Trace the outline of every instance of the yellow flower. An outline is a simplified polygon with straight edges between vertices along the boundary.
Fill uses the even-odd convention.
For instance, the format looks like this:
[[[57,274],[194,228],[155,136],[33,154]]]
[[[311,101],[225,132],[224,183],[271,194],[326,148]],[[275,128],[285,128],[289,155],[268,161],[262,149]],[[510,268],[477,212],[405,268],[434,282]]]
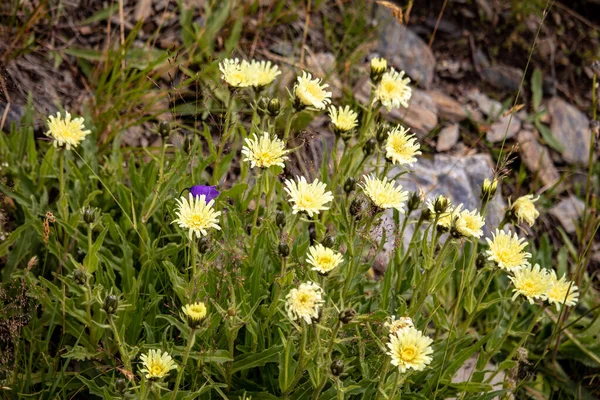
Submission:
[[[267,132],[265,132],[259,139],[255,133],[252,138],[245,138],[245,144],[242,148],[241,152],[245,156],[244,161],[249,161],[252,168],[256,167],[265,168],[275,165],[284,167],[284,161],[289,158],[285,156],[289,151],[285,149],[285,144],[279,139],[277,137],[271,138]]]
[[[375,90],[375,98],[389,111],[393,108],[408,107],[408,102],[412,93],[412,89],[407,85],[411,82],[409,78],[404,78],[404,71],[398,72],[392,69],[384,74]]]
[[[443,229],[441,230],[447,231],[451,228],[456,218],[460,213],[464,205],[460,204],[455,207],[452,206],[447,198],[442,195],[440,195],[433,200],[434,201],[430,200],[427,205],[431,214],[434,219],[436,214],[439,214],[438,218],[437,227]],[[443,204],[444,201],[446,201],[445,210],[440,213],[436,213],[436,204]],[[440,210],[444,208],[438,208]],[[446,200],[441,200],[442,198]]]
[[[206,305],[202,302],[195,302],[197,303],[188,304],[182,307],[182,312],[186,317],[190,326],[193,327],[197,326],[207,315],[207,310]]]
[[[358,117],[356,112],[352,110],[349,106],[344,107],[338,107],[330,106],[329,111],[330,118],[333,125],[336,131],[343,133],[347,132],[353,129],[357,126],[357,119]]]
[[[297,288],[292,289],[286,297],[286,309],[289,317],[293,320],[303,319],[307,324],[311,324],[313,318],[317,319],[319,316],[319,309],[324,302],[322,290],[316,283],[310,282],[303,283]]]
[[[406,165],[411,165],[417,161],[416,156],[421,154],[419,142],[418,144],[414,135],[407,134],[409,130],[399,125],[389,132],[385,148],[386,152],[386,158],[390,160],[393,164]]]
[[[148,353],[140,356],[143,366],[143,367],[140,371],[145,374],[147,379],[159,379],[164,377],[173,369],[177,369],[177,365],[173,361],[171,356],[166,352],[162,353],[158,350],[151,349]]]
[[[527,244],[524,238],[518,238],[517,234],[511,235],[510,231],[508,233],[497,229],[493,235],[493,239],[485,238],[490,248],[486,252],[488,256],[488,260],[495,262],[500,268],[509,271],[525,266],[529,265],[527,258],[531,258],[531,254],[523,251]]]
[[[219,68],[222,74],[221,77],[224,81],[232,87],[239,88],[247,87],[252,85],[253,78],[253,74],[251,73],[250,64],[244,60],[240,63],[239,59],[235,58],[236,59],[225,59],[219,64]]]
[[[386,71],[387,67],[387,60],[383,58],[373,58],[370,63],[371,73],[372,77],[374,75],[378,75],[382,74]]]
[[[207,235],[207,230],[213,228],[220,230],[218,223],[218,218],[222,213],[219,211],[215,211],[213,207],[215,200],[210,200],[207,204],[205,195],[193,196],[190,192],[188,199],[183,196],[177,200],[178,207],[176,213],[178,218],[171,222],[176,223],[182,228],[189,229],[189,237],[192,241],[195,233],[198,238]]]
[[[394,186],[393,182],[384,177],[383,180],[378,179],[372,174],[365,176],[365,182],[361,185],[365,193],[377,207],[385,209],[394,208],[398,210],[399,212],[404,213],[403,203],[407,200],[408,196],[406,192],[401,190],[402,186]]]
[[[273,82],[277,76],[282,74],[277,65],[272,65],[270,61],[260,61],[252,60],[249,65],[248,70],[249,70],[251,86],[261,88]]]
[[[467,237],[473,237],[480,238],[483,234],[482,228],[484,225],[484,218],[479,214],[477,210],[470,211],[464,210],[457,214],[457,216],[454,225],[455,230],[461,235]]]
[[[327,105],[331,102],[332,93],[325,90],[329,85],[325,84],[321,84],[321,79],[317,78],[313,79],[310,73],[303,71],[302,76],[298,76],[296,84],[294,88],[294,93],[297,100],[304,106],[311,106],[317,109],[325,109]]]
[[[492,196],[493,197],[497,190],[497,188],[498,182],[496,178],[490,181],[489,179],[485,178],[482,185],[481,194],[481,198],[483,199],[487,199],[489,200]]]
[[[314,270],[322,274],[327,274],[341,263],[343,262],[343,256],[339,253],[329,248],[324,247],[322,244],[318,244],[309,248],[309,254],[306,261],[313,266],[312,270]]]
[[[293,214],[304,211],[311,217],[315,214],[319,214],[320,211],[329,209],[325,204],[333,200],[333,196],[331,192],[326,190],[326,185],[317,179],[309,184],[304,177],[299,177],[296,182],[289,179],[285,181],[285,191],[290,195],[290,200],[293,204]]]
[[[417,371],[424,370],[429,363],[433,360],[430,355],[434,352],[431,347],[432,339],[424,335],[413,327],[408,327],[398,330],[395,334],[390,336],[390,342],[387,344],[390,350],[386,353],[392,357],[391,363],[399,368],[400,373],[404,373],[411,368]]]
[[[558,312],[562,305],[573,306],[577,304],[579,296],[578,287],[573,283],[566,280],[565,275],[558,279],[555,271],[553,269],[550,274],[550,288],[547,292],[547,299],[550,304],[555,304]]]
[[[65,112],[64,118],[59,112],[56,116],[49,116],[47,122],[49,130],[45,134],[53,138],[55,147],[64,145],[68,151],[73,147],[77,147],[91,131],[85,129],[83,117],[73,118],[69,112]]]
[[[513,272],[514,276],[508,276],[515,286],[513,300],[517,298],[519,294],[525,296],[532,305],[536,299],[544,300],[547,299],[547,294],[552,286],[552,278],[546,269],[541,269],[539,265],[536,264],[532,267],[528,266],[516,269]]]
[[[410,317],[400,317],[397,321],[393,315],[390,322],[384,323],[384,325],[389,331],[390,336],[394,335],[402,329],[410,328],[414,328],[414,323]]]
[[[523,196],[519,198],[512,204],[511,209],[517,219],[518,223],[522,223],[524,220],[530,227],[534,225],[536,219],[539,215],[539,213],[536,209],[534,203],[540,198],[529,194],[530,195]]]

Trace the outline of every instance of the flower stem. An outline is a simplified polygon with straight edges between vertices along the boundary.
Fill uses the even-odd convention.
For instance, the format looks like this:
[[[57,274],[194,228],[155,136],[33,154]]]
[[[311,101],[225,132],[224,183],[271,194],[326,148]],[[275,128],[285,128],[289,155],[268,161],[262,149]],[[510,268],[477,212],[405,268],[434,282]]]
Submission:
[[[298,360],[298,363],[294,378],[289,386],[283,394],[283,398],[286,399],[288,398],[290,394],[301,379],[304,372],[306,347],[308,332],[308,328],[305,322],[302,322],[302,326],[300,352]]]
[[[288,113],[287,117],[287,121],[284,133],[283,142],[287,144],[287,142],[291,129],[292,124],[296,114],[292,108]]]
[[[196,261],[198,244],[196,240],[190,240],[191,263],[192,275],[190,280],[193,284],[194,283],[196,278],[196,266],[197,262]]]
[[[192,346],[193,347],[195,340],[196,329],[192,327],[191,333],[191,337],[188,339],[186,349],[184,354],[183,361],[182,365],[178,372],[176,380],[175,387],[172,398],[174,400],[176,400],[176,398],[183,375]]]
[[[121,339],[118,331],[111,314],[107,314],[107,318],[110,326],[112,330],[124,364],[127,371],[132,372],[132,368],[130,359],[128,354]]]
[[[382,370],[382,372],[379,377],[379,382],[375,399],[376,400],[380,399],[381,396],[384,392],[383,387],[385,383],[387,374],[388,374],[390,363],[390,357],[386,357],[386,360]]]

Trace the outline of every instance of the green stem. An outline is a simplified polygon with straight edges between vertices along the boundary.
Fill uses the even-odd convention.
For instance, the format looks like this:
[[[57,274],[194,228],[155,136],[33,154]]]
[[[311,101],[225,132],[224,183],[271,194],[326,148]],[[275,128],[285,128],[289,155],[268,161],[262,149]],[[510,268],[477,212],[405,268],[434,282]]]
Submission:
[[[397,266],[397,270],[398,270],[395,290],[396,294],[400,292],[401,285],[404,274],[404,266],[410,255],[411,246],[412,247],[419,232],[421,226],[424,220],[423,218],[420,218],[415,226],[415,229],[413,235],[402,260],[398,262]],[[402,235],[404,231],[403,229]]]
[[[287,116],[287,121],[284,133],[283,141],[286,145],[287,143],[293,121],[295,118],[296,114],[293,108],[291,108]]]
[[[176,400],[176,398],[183,375],[191,349],[193,346],[195,341],[195,337],[196,331],[193,327],[191,331],[191,336],[188,340],[186,348],[183,359],[182,365],[178,372],[172,398],[174,400]]]
[[[195,284],[196,275],[197,271],[196,272],[197,265],[196,267],[197,261],[197,252],[198,242],[195,240],[190,240],[191,263],[191,265],[192,275],[190,281]]]
[[[280,297],[283,284],[282,280],[285,278],[286,266],[287,262],[286,258],[281,257],[281,262],[282,266],[281,271],[280,281],[276,283],[276,287],[274,296],[268,311],[267,317],[263,325],[265,329],[277,310],[278,306],[279,298]]]
[[[150,206],[147,211],[142,218],[142,222],[145,223],[153,212],[155,206],[158,200],[159,195],[161,186],[164,180],[164,162],[167,143],[168,138],[163,140],[161,151],[160,161],[159,168],[159,174],[157,186],[155,190],[155,195],[154,195]]]
[[[379,377],[379,381],[376,395],[375,400],[378,400],[384,392],[383,387],[385,383],[387,374],[388,374],[390,363],[390,357],[385,357],[386,360],[382,370],[382,372]]]
[[[132,372],[131,359],[130,361],[129,355],[125,348],[113,319],[113,315],[109,314],[108,313],[107,317],[109,324],[111,328],[121,355],[124,364],[127,371]]]
[[[486,281],[483,289],[480,293],[477,299],[475,304],[476,306],[472,313],[468,316],[463,328],[461,331],[465,334],[477,312],[477,309],[483,300],[484,296],[485,296],[490,285],[492,280],[498,275],[499,269],[496,269],[490,273]]]
[[[396,377],[395,379],[393,388],[392,393],[390,397],[390,399],[395,399],[395,395],[397,390],[401,383],[401,375],[399,370],[397,370],[396,373]]]
[[[485,362],[481,365],[485,366],[496,353],[510,334],[510,331],[518,316],[520,310],[522,306],[522,302],[517,309],[513,313],[506,329],[503,335],[496,345],[489,351],[487,356],[485,356]],[[537,314],[534,318],[534,322],[537,317]],[[514,348],[517,349],[517,347]]]
[[[283,394],[283,398],[287,399],[301,379],[304,372],[305,362],[306,345],[308,333],[308,328],[305,322],[302,322],[301,342],[300,351],[297,368],[293,379],[289,386]]]

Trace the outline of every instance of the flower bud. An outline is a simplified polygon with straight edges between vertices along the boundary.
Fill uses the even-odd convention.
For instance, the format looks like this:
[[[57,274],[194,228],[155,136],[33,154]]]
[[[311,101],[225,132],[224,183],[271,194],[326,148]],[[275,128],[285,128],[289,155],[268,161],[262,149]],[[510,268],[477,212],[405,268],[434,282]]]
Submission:
[[[282,242],[278,244],[278,247],[279,255],[284,258],[288,256],[290,252],[289,246],[286,243]]]
[[[86,271],[82,269],[75,269],[72,275],[73,279],[77,284],[81,285],[85,285],[87,282],[88,277]]]
[[[437,215],[444,213],[447,209],[450,203],[448,198],[442,195],[440,195],[435,198],[434,203],[434,210]]]
[[[268,110],[269,102],[268,98],[262,97],[257,101],[256,108],[256,110],[259,116],[263,116],[267,114]]]
[[[350,205],[349,210],[350,214],[356,218],[361,214],[363,209],[364,205],[362,201],[356,198],[355,198]]]
[[[268,108],[267,106],[268,113],[271,117],[275,117],[279,115],[281,107],[279,99],[275,98],[274,98],[269,101]]]
[[[346,194],[348,194],[355,190],[356,185],[356,181],[355,178],[351,177],[349,177],[345,182],[343,188]]]
[[[389,135],[390,128],[389,125],[384,123],[379,125],[376,134],[376,138],[378,142],[380,145],[384,143],[387,139]]]
[[[417,192],[412,192],[409,197],[407,204],[407,208],[409,212],[411,212],[419,208],[422,199],[421,198],[420,194]]]
[[[365,156],[369,156],[373,154],[375,150],[376,143],[376,139],[375,138],[371,138],[364,144],[363,149],[363,151],[365,155]]]
[[[98,209],[94,207],[89,207],[89,206],[83,208],[83,218],[84,222],[88,224],[92,224],[96,222],[98,217]]]
[[[311,246],[313,245],[316,240],[317,234],[316,230],[316,226],[314,222],[311,222],[308,227],[310,242]]]
[[[171,131],[169,122],[165,121],[161,121],[158,126],[158,132],[161,137],[166,138],[170,135],[170,131]]]
[[[487,257],[485,253],[479,253],[476,259],[476,266],[479,270],[480,269],[484,268],[487,262]]]
[[[346,324],[350,323],[353,318],[356,314],[355,310],[351,308],[348,308],[341,312],[339,316],[339,320],[344,324]]]
[[[286,223],[286,217],[285,212],[281,211],[277,211],[276,216],[276,225],[280,228],[281,228],[285,227]]]
[[[483,183],[482,185],[480,197],[483,200],[489,201],[495,194],[497,190],[498,181],[495,177],[491,182],[490,180],[486,178]]]
[[[428,208],[424,208],[422,212],[421,213],[420,220],[425,221],[430,220],[432,216],[431,210]]]
[[[340,360],[336,360],[334,361],[333,361],[330,367],[331,371],[332,374],[337,377],[341,375],[343,373],[344,369],[344,363]]]
[[[122,378],[119,378],[115,380],[115,387],[116,391],[122,394],[123,393],[124,393],[127,388],[128,385],[126,380]]]
[[[331,248],[335,245],[335,236],[328,235],[321,241],[322,245],[326,247]]]
[[[210,240],[206,237],[201,237],[198,241],[198,250],[199,254],[204,254],[208,251],[210,244]]]
[[[104,302],[103,308],[106,313],[110,315],[116,313],[118,308],[118,297],[114,295],[107,295]]]
[[[295,111],[298,112],[299,112],[305,109],[307,107],[294,93],[294,97],[292,105]]]
[[[372,58],[370,64],[370,77],[373,83],[380,83],[381,79],[387,68],[387,60],[383,58]]]

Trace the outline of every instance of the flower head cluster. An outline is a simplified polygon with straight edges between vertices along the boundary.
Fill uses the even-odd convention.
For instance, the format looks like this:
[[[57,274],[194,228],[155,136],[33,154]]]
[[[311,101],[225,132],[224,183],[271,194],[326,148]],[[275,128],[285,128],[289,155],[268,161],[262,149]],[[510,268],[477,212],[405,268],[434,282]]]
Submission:
[[[72,147],[76,147],[92,132],[89,130],[85,129],[83,117],[73,118],[69,112],[65,112],[64,118],[59,112],[56,116],[49,116],[47,122],[49,130],[45,134],[53,138],[55,147],[65,146],[68,151]]]
[[[379,83],[375,90],[375,98],[389,111],[393,108],[408,107],[408,102],[412,94],[412,88],[409,86],[410,80],[409,78],[404,78],[404,71],[398,72],[393,69],[383,74]]]
[[[488,256],[488,260],[495,262],[499,268],[509,271],[512,271],[523,266],[527,266],[529,264],[527,259],[531,257],[530,253],[524,252],[524,249],[527,245],[524,238],[519,238],[515,232],[513,236],[510,232],[506,232],[498,230],[493,234],[492,240],[485,238],[490,248],[486,252]]]
[[[433,350],[431,347],[433,340],[426,336],[420,331],[411,326],[397,330],[395,334],[390,335],[390,341],[388,345],[389,350],[387,354],[391,356],[391,363],[398,367],[400,373],[404,373],[410,369],[417,371],[423,370],[431,363]]]
[[[326,247],[321,244],[319,244],[310,247],[308,251],[309,253],[306,261],[314,267],[311,269],[323,274],[327,274],[343,262],[343,256],[332,249]]]
[[[207,314],[207,310],[206,305],[202,302],[195,302],[197,303],[188,304],[182,307],[182,311],[186,318],[190,327],[195,327],[200,324],[201,321],[205,318]]]
[[[419,142],[418,144],[414,135],[409,134],[409,130],[401,126],[397,126],[389,132],[385,147],[386,153],[386,158],[390,160],[393,164],[404,165],[411,165],[417,161],[416,156],[421,154]]]
[[[350,131],[356,127],[357,125],[358,116],[356,112],[352,110],[349,106],[339,107],[329,106],[329,115],[333,126],[336,133],[345,133]]]
[[[276,65],[272,65],[270,61],[259,61],[253,60],[249,62],[245,60],[240,61],[239,59],[225,59],[218,65],[221,72],[221,77],[229,86],[236,88],[241,88],[250,87],[261,88],[273,82],[281,72]]]
[[[250,74],[250,85],[257,88],[261,88],[268,85],[272,83],[281,72],[277,65],[272,65],[270,61],[260,61],[252,60],[249,65],[248,70]]]
[[[539,198],[529,194],[519,198],[511,205],[510,210],[514,215],[518,223],[526,222],[530,227],[534,225],[535,221],[539,215],[539,213],[535,207],[535,203]]]
[[[382,76],[385,72],[387,68],[387,60],[383,58],[372,58],[370,64],[370,78],[374,83],[378,83],[381,79]]]
[[[316,284],[309,281],[310,282],[303,283],[297,288],[291,290],[286,297],[286,309],[289,317],[293,320],[303,319],[307,324],[311,324],[313,319],[317,319],[319,316],[319,310],[324,302],[322,289]]]
[[[288,158],[286,155],[289,151],[285,149],[285,143],[276,137],[272,138],[270,136],[266,131],[259,139],[255,133],[253,138],[245,138],[245,144],[242,148],[241,152],[245,156],[244,161],[250,162],[252,168],[258,167],[261,168],[267,168],[274,165],[284,167],[284,161]]]
[[[482,228],[485,224],[484,219],[477,210],[467,211],[469,210],[464,210],[456,215],[453,228],[455,232],[457,232],[459,236],[480,238],[483,234]]]
[[[222,213],[219,211],[215,211],[213,207],[215,200],[206,201],[206,195],[195,196],[190,193],[187,200],[184,196],[177,200],[177,209],[176,213],[177,217],[172,223],[176,223],[181,227],[189,230],[188,236],[192,241],[195,233],[198,238],[207,235],[207,230],[211,228],[221,229],[218,223],[218,218]]]
[[[399,330],[407,328],[414,328],[414,323],[410,317],[401,317],[397,319],[395,316],[392,316],[390,321],[383,324],[389,331],[389,336],[395,335]]]
[[[330,209],[325,205],[333,200],[333,196],[331,192],[326,190],[326,185],[317,179],[311,183],[307,182],[305,177],[299,177],[297,181],[287,180],[285,182],[285,190],[290,197],[290,200],[293,204],[293,214],[304,211],[311,217],[315,214],[319,214],[321,211]]]
[[[558,280],[556,273],[553,269],[550,273],[550,287],[547,292],[547,299],[550,304],[554,304],[559,311],[563,304],[567,306],[575,306],[579,298],[578,287],[573,282],[567,281],[564,275]]]
[[[302,76],[298,76],[296,85],[294,87],[294,94],[297,102],[304,107],[314,107],[315,109],[322,110],[331,102],[332,93],[325,90],[328,86],[327,84],[322,84],[321,79],[317,78],[313,79],[311,74],[303,71]]]
[[[393,182],[384,177],[381,181],[372,174],[364,176],[364,183],[361,185],[366,195],[368,196],[375,206],[383,209],[394,208],[401,212],[404,212],[403,204],[408,198],[408,194],[404,191],[402,191],[402,186],[395,186]]]
[[[166,352],[162,352],[159,350],[152,349],[146,354],[142,354],[140,357],[143,368],[139,369],[145,375],[147,379],[158,380],[168,375],[169,371],[177,368],[177,366],[170,355]]]
[[[530,266],[519,268],[513,271],[513,276],[508,276],[515,286],[513,298],[514,301],[519,295],[525,296],[530,303],[533,304],[535,300],[546,300],[548,291],[551,289],[552,279],[551,275],[546,269],[542,269],[538,264],[533,265],[535,266],[529,267]]]

